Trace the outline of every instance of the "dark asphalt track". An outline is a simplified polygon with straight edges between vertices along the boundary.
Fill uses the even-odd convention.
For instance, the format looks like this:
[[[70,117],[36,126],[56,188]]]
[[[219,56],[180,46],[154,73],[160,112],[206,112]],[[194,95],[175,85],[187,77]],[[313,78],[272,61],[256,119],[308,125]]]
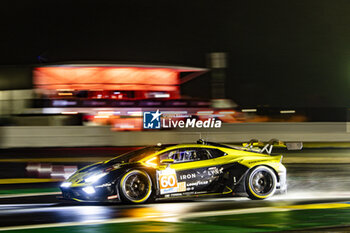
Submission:
[[[15,201],[10,199],[0,199],[0,231],[2,227],[33,225],[54,223],[89,222],[96,222],[111,219],[115,219],[132,218],[136,216],[141,218],[153,214],[157,218],[161,218],[169,214],[173,217],[180,217],[187,214],[212,212],[214,216],[218,211],[237,210],[254,210],[258,208],[271,207],[280,207],[294,205],[305,205],[319,203],[350,202],[350,194],[344,194],[344,196],[332,197],[326,196],[317,198],[317,194],[305,193],[305,197],[292,195],[288,196],[274,198],[270,200],[258,201],[254,201],[243,198],[204,199],[193,201],[161,202],[139,205],[131,205],[121,204],[117,205],[103,204],[92,204],[64,203],[58,202],[54,195],[49,196],[18,198]]]

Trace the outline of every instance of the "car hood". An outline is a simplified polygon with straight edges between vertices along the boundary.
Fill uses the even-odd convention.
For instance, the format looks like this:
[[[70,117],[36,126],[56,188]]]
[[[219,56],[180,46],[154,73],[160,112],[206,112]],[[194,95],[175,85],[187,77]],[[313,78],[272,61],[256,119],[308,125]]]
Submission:
[[[80,169],[70,176],[67,180],[67,181],[72,183],[73,184],[83,184],[86,182],[83,180],[92,175],[97,174],[104,172],[109,172],[120,168],[121,164],[122,163],[110,164],[106,163],[108,162],[98,162],[84,167]]]

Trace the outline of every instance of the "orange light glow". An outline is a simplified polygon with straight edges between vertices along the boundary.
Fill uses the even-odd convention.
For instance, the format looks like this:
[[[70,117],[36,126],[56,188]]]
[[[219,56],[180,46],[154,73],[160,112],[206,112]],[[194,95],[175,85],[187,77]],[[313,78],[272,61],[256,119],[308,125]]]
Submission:
[[[169,68],[154,68],[132,67],[100,67],[96,66],[84,67],[76,67],[57,66],[53,67],[39,67],[34,69],[34,84],[37,89],[64,89],[87,90],[97,89],[108,90],[130,90],[135,91],[139,90],[158,91],[179,91],[179,72]]]

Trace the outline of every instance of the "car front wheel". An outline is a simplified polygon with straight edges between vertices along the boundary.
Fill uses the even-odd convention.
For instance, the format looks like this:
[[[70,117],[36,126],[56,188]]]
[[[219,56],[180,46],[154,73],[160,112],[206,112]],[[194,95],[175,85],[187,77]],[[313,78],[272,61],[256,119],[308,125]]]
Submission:
[[[152,192],[152,183],[151,179],[147,173],[143,171],[139,170],[132,170],[123,175],[121,179],[119,184],[121,192],[120,192],[122,199],[123,200],[127,202],[136,203],[143,203],[150,199]]]

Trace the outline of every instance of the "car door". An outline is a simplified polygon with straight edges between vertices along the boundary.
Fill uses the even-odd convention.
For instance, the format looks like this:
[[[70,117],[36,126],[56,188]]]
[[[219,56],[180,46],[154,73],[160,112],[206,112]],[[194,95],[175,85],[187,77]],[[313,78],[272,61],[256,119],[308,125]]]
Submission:
[[[159,158],[161,161],[165,159],[173,159],[174,163],[170,164],[164,169],[160,170],[158,175],[160,191],[161,194],[165,194],[172,193],[173,196],[184,194],[195,194],[211,192],[215,191],[213,183],[216,181],[222,172],[221,167],[215,164],[215,159],[209,148],[179,148],[181,149],[172,150],[161,154]]]

